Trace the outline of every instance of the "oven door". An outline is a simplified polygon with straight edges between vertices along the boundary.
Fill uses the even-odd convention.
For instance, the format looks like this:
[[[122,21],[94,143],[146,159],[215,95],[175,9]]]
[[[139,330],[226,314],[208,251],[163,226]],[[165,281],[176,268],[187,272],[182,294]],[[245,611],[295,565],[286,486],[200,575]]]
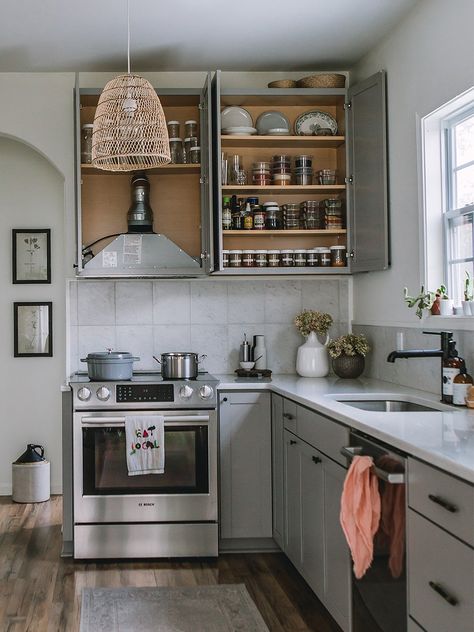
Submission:
[[[126,461],[125,432],[125,417],[115,412],[83,412],[74,414],[74,520],[76,524],[87,523],[180,522],[217,521],[217,432],[215,411],[142,411],[129,414],[146,415],[165,415],[165,474],[129,476]]]

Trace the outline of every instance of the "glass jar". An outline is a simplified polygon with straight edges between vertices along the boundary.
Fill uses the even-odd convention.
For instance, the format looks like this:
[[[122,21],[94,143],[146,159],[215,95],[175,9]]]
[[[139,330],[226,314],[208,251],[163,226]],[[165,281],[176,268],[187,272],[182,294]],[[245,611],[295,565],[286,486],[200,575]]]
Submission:
[[[297,169],[300,168],[311,168],[312,166],[312,160],[313,156],[311,155],[296,155],[295,158],[295,166]]]
[[[280,250],[269,250],[268,249],[267,254],[268,267],[279,267],[280,265]]]
[[[229,250],[229,266],[233,268],[240,267],[242,266],[242,250]]]
[[[291,184],[291,175],[287,174],[273,173],[272,179],[273,185],[282,186],[287,186]]]
[[[346,267],[346,247],[342,245],[336,245],[330,247],[331,259],[331,266],[336,267]]]
[[[260,207],[253,209],[253,228],[256,230],[264,230],[265,228],[265,220],[266,214],[264,210]]]
[[[277,207],[265,207],[265,228],[268,230],[278,230],[281,226],[281,210]]]
[[[294,265],[294,250],[290,249],[286,250],[281,250],[281,265],[284,267],[293,267]]]
[[[186,120],[184,126],[185,124],[185,137],[197,137],[197,133],[198,129],[197,122],[196,120]]]
[[[267,250],[256,250],[255,253],[255,266],[258,267],[267,267],[268,264],[267,259]]]
[[[222,230],[232,230],[232,220],[231,201],[231,197],[223,197],[222,216]]]
[[[185,137],[184,142],[184,149],[185,159],[186,163],[191,163],[191,148],[199,146],[199,142],[197,137],[193,136],[195,137]]]
[[[315,267],[320,265],[320,260],[319,253],[314,249],[309,249],[311,250],[307,250],[306,255],[306,265],[310,267]]]
[[[90,164],[92,161],[92,142],[93,124],[85,124],[82,126],[81,141],[81,164]]]
[[[297,249],[295,250],[294,251],[294,265],[299,267],[306,266],[306,250],[304,249]]]
[[[336,185],[336,170],[324,169],[319,171],[318,172],[318,179],[320,185]]]
[[[243,228],[245,230],[252,230],[253,228],[253,215],[250,204],[248,201],[245,206],[245,208],[242,214]]]
[[[190,150],[190,163],[193,164],[200,164],[200,148],[201,147],[197,146],[195,147],[191,147]]]
[[[331,265],[331,250],[328,248],[320,248],[319,251],[320,262],[319,265],[323,267],[330,267]]]
[[[175,120],[172,120],[167,122],[167,126],[169,139],[175,138],[179,138],[180,126],[180,122]]]
[[[181,138],[173,138],[169,140],[170,150],[171,163],[176,164],[183,164],[184,160],[183,143]]]
[[[255,251],[253,250],[243,250],[242,253],[242,266],[245,267],[254,267],[255,265]]]
[[[239,185],[246,185],[247,183],[247,174],[245,170],[243,169],[239,169],[236,175],[236,184]]]
[[[229,250],[223,250],[222,253],[223,262],[223,266],[224,268],[229,267]]]

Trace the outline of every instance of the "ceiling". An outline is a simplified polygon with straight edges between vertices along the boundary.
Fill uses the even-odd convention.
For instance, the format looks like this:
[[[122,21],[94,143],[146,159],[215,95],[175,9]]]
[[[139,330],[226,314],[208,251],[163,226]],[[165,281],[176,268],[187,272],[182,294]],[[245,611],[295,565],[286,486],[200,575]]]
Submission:
[[[132,70],[205,70],[217,68],[232,70],[344,69],[356,62],[392,28],[416,4],[417,0],[257,0],[236,0],[234,4],[220,0],[130,0]],[[0,72],[65,71],[126,71],[126,0],[17,0],[8,2],[3,0],[0,11]]]

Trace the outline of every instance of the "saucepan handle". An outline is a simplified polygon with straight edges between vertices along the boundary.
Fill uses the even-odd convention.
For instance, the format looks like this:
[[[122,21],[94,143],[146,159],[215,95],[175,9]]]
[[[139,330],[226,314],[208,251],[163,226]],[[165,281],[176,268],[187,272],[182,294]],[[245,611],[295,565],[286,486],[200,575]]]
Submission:
[[[159,364],[163,364],[162,363],[157,357],[153,355],[154,360],[158,362]]]

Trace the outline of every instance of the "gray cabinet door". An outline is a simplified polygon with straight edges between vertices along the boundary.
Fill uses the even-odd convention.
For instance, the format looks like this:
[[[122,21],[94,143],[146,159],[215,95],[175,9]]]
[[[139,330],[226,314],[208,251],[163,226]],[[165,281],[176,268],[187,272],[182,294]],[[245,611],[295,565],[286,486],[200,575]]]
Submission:
[[[221,393],[219,408],[220,436],[220,516],[221,538],[272,538],[271,448],[271,414],[269,393],[241,392]]]
[[[389,265],[388,212],[388,189],[387,158],[385,72],[382,71],[348,89],[348,98],[350,106],[348,110],[348,165],[352,183],[348,183],[348,193],[350,237],[349,251],[352,257],[350,264],[352,272],[360,272],[386,269]]]
[[[273,537],[279,546],[284,549],[284,444],[283,409],[283,397],[272,393],[272,458],[273,502]]]
[[[221,140],[220,117],[221,87],[221,70],[216,70],[212,79],[211,96],[212,128],[212,152],[214,157],[213,164],[213,176],[212,181],[213,189],[213,221],[215,229],[213,237],[214,269],[222,269],[221,253],[223,246],[222,242],[221,223],[222,206],[221,193],[221,185],[222,181],[221,172]]]
[[[285,490],[285,552],[294,565],[300,570],[302,565],[301,536],[301,451],[300,447],[302,442],[285,429],[284,434],[285,453],[284,464]]]
[[[214,268],[213,239],[213,212],[212,161],[212,117],[211,94],[211,73],[208,71],[205,83],[201,92],[199,105],[200,113],[201,155],[201,229],[202,257],[203,270],[207,273],[212,272]]]

